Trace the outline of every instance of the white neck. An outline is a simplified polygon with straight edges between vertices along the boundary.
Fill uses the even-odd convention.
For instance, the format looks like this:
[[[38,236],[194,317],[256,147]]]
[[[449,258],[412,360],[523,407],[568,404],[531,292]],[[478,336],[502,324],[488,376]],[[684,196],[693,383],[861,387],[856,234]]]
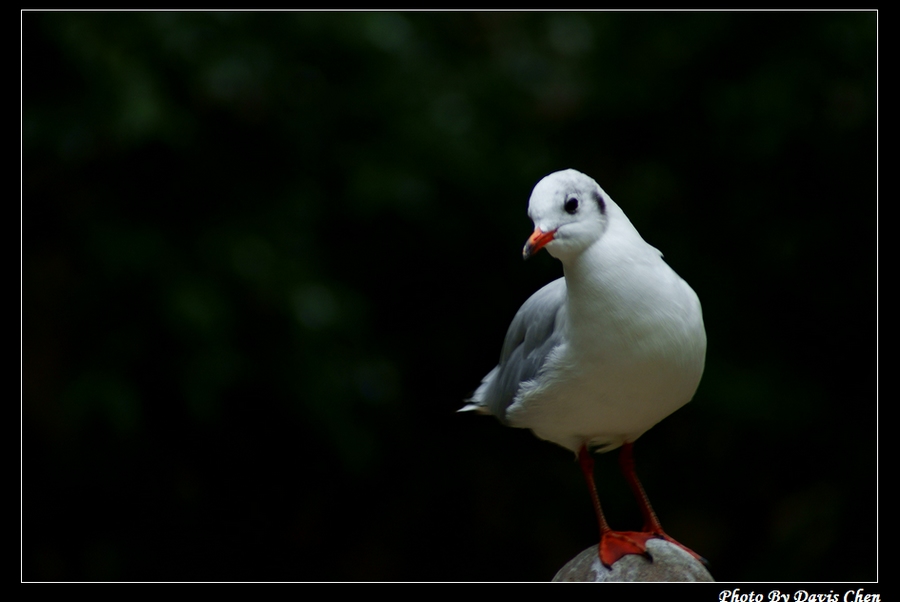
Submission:
[[[660,274],[668,272],[657,250],[646,243],[619,210],[617,215],[611,215],[611,225],[601,238],[577,256],[567,258],[563,265],[567,284],[570,324],[594,324],[612,331],[637,333],[635,320],[646,314],[635,310],[647,303],[652,303],[659,290],[653,284]],[[584,329],[581,333],[574,329],[570,334],[573,341],[579,341],[591,332],[596,336],[597,329]],[[591,341],[584,340],[584,344],[591,346]]]

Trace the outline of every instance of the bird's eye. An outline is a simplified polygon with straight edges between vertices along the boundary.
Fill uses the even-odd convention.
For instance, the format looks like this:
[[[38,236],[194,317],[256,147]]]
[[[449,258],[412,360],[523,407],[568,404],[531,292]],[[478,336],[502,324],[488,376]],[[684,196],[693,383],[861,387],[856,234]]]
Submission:
[[[579,202],[577,198],[570,198],[565,202],[564,207],[565,211],[570,214],[575,214],[578,208]]]

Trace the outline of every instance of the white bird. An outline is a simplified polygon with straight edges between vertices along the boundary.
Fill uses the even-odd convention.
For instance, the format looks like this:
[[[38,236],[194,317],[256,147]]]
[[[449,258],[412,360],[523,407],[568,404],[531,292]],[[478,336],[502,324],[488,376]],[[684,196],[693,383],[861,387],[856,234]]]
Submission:
[[[600,527],[599,557],[607,567],[626,554],[641,554],[651,560],[645,542],[652,537],[663,538],[700,557],[665,534],[633,470],[632,443],[661,420],[691,400],[699,384],[705,363],[706,337],[698,295],[663,261],[661,252],[645,242],[621,209],[592,178],[571,168],[548,175],[535,185],[527,211],[535,227],[522,252],[525,259],[544,248],[562,263],[565,275],[538,290],[520,307],[507,332],[498,364],[484,379],[462,411],[471,410],[492,414],[509,426],[531,429],[537,436],[576,452],[587,480]],[[591,450],[605,452],[621,447],[621,468],[641,506],[645,525],[641,532],[611,531],[601,510],[594,483]]]

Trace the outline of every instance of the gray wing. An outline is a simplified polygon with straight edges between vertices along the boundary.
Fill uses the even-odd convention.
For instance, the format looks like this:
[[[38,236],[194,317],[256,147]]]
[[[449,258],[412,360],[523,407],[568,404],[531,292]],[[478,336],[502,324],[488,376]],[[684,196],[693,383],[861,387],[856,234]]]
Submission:
[[[538,376],[550,352],[562,342],[565,325],[568,318],[566,302],[567,290],[564,278],[559,278],[540,289],[523,304],[510,324],[501,352],[500,363],[485,378],[465,409],[483,409],[496,416],[505,423],[506,410],[513,402],[522,383]]]

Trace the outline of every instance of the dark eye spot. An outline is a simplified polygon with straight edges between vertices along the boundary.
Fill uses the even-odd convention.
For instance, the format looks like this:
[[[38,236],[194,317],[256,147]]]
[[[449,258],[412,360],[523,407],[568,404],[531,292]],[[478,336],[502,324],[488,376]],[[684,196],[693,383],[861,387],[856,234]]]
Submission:
[[[575,214],[578,208],[579,202],[577,198],[570,198],[565,202],[564,207],[565,211],[570,214]]]

